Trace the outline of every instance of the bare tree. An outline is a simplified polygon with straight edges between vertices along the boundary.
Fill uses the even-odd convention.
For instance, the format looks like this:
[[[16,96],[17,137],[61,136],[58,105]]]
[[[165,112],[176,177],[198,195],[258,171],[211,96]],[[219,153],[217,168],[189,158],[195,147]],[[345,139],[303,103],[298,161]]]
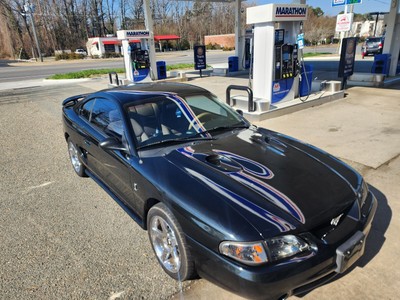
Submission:
[[[333,36],[335,32],[335,24],[336,20],[334,17],[330,17],[324,16],[324,13],[319,7],[315,9],[309,6],[307,19],[304,23],[304,29],[305,39],[312,43],[315,46],[322,41]]]
[[[144,29],[144,23],[143,0],[29,0],[38,7],[34,16],[42,50],[49,54],[54,52],[54,50],[73,49],[83,46],[89,37],[102,36],[109,34],[115,34],[117,29]],[[176,34],[180,36],[183,44],[189,41],[192,46],[197,43],[202,43],[205,35],[214,34],[232,33],[234,26],[234,14],[233,3],[213,3],[198,0],[190,1],[162,0],[151,0],[151,8],[154,19],[154,28],[155,34]],[[23,13],[23,6],[26,0],[0,0],[0,38],[1,56],[15,56],[21,47],[27,53],[31,53],[33,42],[29,21]]]

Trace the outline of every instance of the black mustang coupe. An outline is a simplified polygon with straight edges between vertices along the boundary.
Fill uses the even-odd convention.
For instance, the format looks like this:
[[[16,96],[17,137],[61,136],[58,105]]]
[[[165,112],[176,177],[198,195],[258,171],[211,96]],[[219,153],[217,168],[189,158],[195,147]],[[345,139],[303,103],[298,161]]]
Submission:
[[[290,296],[303,293],[346,271],[364,253],[365,243],[377,206],[377,201],[360,174],[336,158],[317,148],[285,135],[252,125],[237,112],[204,89],[187,84],[169,83],[147,83],[120,87],[68,98],[63,103],[63,115],[64,133],[72,166],[79,176],[91,176],[148,233],[151,244],[159,263],[167,274],[179,281],[202,277],[242,296],[259,299],[284,299]]]

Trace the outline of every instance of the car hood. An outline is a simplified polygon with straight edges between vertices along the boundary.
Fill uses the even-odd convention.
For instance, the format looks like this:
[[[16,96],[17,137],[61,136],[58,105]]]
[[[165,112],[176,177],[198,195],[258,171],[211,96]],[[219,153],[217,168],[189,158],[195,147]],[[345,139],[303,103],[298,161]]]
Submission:
[[[337,216],[354,202],[356,198],[355,191],[361,180],[357,172],[325,152],[287,136],[263,129],[251,128],[221,135],[216,140],[194,143],[189,146],[172,151],[165,157],[189,176],[203,183],[204,186],[217,192],[262,233],[266,233],[271,227],[276,231],[284,232],[296,230],[310,230],[328,221]],[[258,225],[266,222],[274,226]]]

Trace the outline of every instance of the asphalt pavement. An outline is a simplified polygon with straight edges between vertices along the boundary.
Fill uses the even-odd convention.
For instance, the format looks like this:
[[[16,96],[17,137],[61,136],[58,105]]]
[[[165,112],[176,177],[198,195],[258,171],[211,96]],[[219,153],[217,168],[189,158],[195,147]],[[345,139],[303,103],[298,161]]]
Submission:
[[[3,88],[0,97],[0,233],[0,290],[2,299],[227,299],[242,299],[203,280],[192,281],[181,284],[170,279],[162,270],[156,261],[145,231],[139,228],[100,187],[90,179],[78,178],[70,166],[61,123],[61,101],[68,96],[94,91],[107,87],[107,79],[100,78],[91,80],[44,84]],[[354,87],[346,90],[346,98],[263,121],[256,124],[296,137],[319,147],[344,160],[363,174],[377,197],[379,206],[367,243],[365,255],[344,275],[302,297],[304,299],[397,299],[399,292],[400,264],[398,252],[400,245],[397,235],[400,230],[400,203],[400,85],[389,89]],[[232,84],[246,85],[248,78],[218,77],[192,78],[189,83],[205,87],[224,99],[227,85]]]

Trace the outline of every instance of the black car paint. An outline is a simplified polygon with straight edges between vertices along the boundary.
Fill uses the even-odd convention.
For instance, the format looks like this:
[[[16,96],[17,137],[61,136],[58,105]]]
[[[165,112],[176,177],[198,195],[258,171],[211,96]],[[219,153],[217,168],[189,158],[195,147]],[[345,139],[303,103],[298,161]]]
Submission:
[[[335,229],[329,222],[343,212],[350,212],[355,204],[362,180],[361,176],[347,165],[321,150],[287,136],[261,128],[236,129],[217,133],[214,141],[196,141],[164,147],[136,150],[132,132],[128,133],[126,146],[128,151],[102,149],[99,145],[107,137],[79,116],[79,107],[91,98],[104,97],[122,106],[131,101],[130,89],[120,88],[96,93],[82,100],[65,103],[63,113],[65,137],[75,141],[89,174],[121,204],[142,228],[146,229],[146,215],[151,206],[159,201],[164,203],[170,208],[182,227],[196,259],[196,268],[200,275],[239,294],[251,297],[277,298],[287,293],[296,293],[295,289],[313,282],[309,287],[315,287],[320,280],[332,278],[335,267],[334,253],[337,247],[357,230],[365,230],[376,209],[376,202],[370,192],[363,208],[369,210],[358,217],[358,221],[351,223],[344,222]],[[311,233],[303,237],[318,246],[318,256],[312,251],[298,261],[279,262],[266,266],[248,267],[218,254],[219,243],[224,240],[255,241],[283,234],[301,234],[305,232]],[[218,158],[218,150],[233,151],[237,154],[262,163],[276,174],[268,183],[294,201],[304,215],[304,220],[300,220],[278,207],[251,188],[240,184],[220,170],[215,162]],[[227,188],[233,193],[256,204],[260,208],[291,224],[290,230],[282,231],[236,203],[230,201],[200,180],[202,175],[212,182]],[[133,89],[153,92],[157,90],[185,95],[208,92],[200,88],[187,85],[171,84],[137,84]],[[178,150],[189,146],[199,157],[189,157]],[[129,128],[126,117],[124,116],[125,127]],[[192,174],[187,170],[195,170],[197,177]]]

